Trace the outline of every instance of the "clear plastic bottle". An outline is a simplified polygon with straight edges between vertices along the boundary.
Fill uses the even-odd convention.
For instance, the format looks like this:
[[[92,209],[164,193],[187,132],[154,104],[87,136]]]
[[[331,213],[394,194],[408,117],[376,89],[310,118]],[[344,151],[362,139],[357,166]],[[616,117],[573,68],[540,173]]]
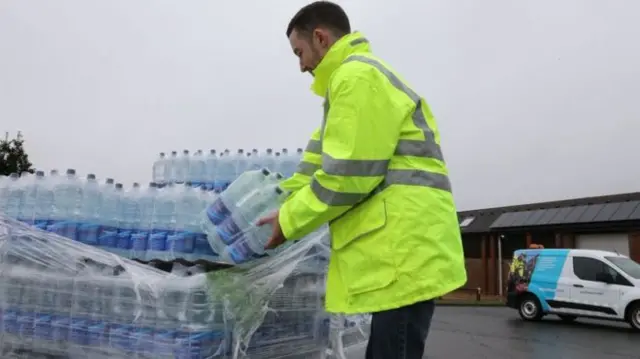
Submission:
[[[217,169],[217,177],[215,185],[215,189],[221,191],[225,190],[230,183],[235,179],[236,173],[236,166],[234,161],[234,157],[229,154],[228,150],[225,150],[224,155],[223,153],[219,159]]]
[[[188,179],[193,185],[198,187],[202,184],[206,182],[207,175],[206,166],[206,160],[202,150],[198,149],[190,160],[189,172],[190,174]]]
[[[8,181],[6,181],[5,190],[6,202],[5,209],[5,213],[9,218],[16,219],[20,216],[24,195],[24,190],[22,184],[19,180],[19,176],[15,173],[12,173],[9,177]]]
[[[168,167],[168,160],[164,152],[161,152],[156,160],[153,165],[153,173],[152,177],[154,182],[163,183],[167,181]]]
[[[155,182],[159,185],[166,183],[176,183],[179,173],[178,165],[179,161],[177,151],[172,151],[170,158],[166,161],[167,167],[166,171],[167,177],[165,183],[161,183]]]
[[[36,221],[36,208],[38,195],[44,179],[44,172],[38,170],[35,175],[26,176],[22,178],[23,195],[23,199],[19,217],[22,221],[30,225],[34,225]]]
[[[102,197],[100,186],[96,178],[95,174],[88,174],[84,183],[83,194],[83,198],[81,206],[81,223],[78,230],[78,240],[83,243],[91,245],[98,245],[98,238],[100,230]]]
[[[216,149],[211,149],[210,152],[206,158],[205,162],[206,172],[206,178],[205,182],[208,190],[213,190],[216,178],[217,178],[217,168],[219,157],[216,153]]]
[[[42,230],[46,230],[52,218],[54,208],[54,193],[53,191],[55,183],[55,176],[45,177],[43,171],[41,177],[37,172],[36,177],[40,182],[38,189],[38,194],[36,198],[35,213],[35,226]]]
[[[60,222],[54,224],[56,232],[63,235],[68,238],[75,240],[77,239],[77,229],[81,219],[81,207],[83,198],[82,189],[83,185],[81,181],[77,178],[75,169],[67,169],[65,177],[61,178],[56,184],[54,188],[54,200],[56,211],[56,217]]]
[[[234,175],[232,179],[232,181],[239,177],[241,175],[246,171],[248,170],[248,164],[249,162],[245,153],[243,149],[239,149],[238,148],[237,153],[234,157],[234,161],[235,169]]]
[[[120,227],[122,184],[118,183],[113,186],[113,179],[108,178],[102,192],[102,204],[100,214],[103,226],[100,232],[98,241],[100,247],[102,247],[106,250],[115,251],[117,244],[117,236],[119,227]]]
[[[276,166],[276,162],[275,157],[271,148],[268,148],[263,156],[261,156],[261,164],[263,168],[266,168],[272,172],[277,172],[278,170]]]
[[[182,155],[178,158],[176,168],[176,174],[175,183],[183,183],[188,180],[189,173],[190,169],[190,161],[191,159],[189,154],[189,150],[184,149]]]
[[[155,200],[153,227],[154,227],[148,241],[147,260],[155,259],[164,260],[167,254],[166,249],[167,236],[175,231],[176,223],[176,202],[175,189],[176,185],[170,184],[159,190]]]
[[[155,202],[158,192],[156,182],[151,182],[145,190],[140,192],[139,201],[139,207],[141,219],[138,231],[132,234],[132,249],[131,258],[142,260],[147,260],[146,252],[147,250],[149,238],[153,230],[154,218]]]

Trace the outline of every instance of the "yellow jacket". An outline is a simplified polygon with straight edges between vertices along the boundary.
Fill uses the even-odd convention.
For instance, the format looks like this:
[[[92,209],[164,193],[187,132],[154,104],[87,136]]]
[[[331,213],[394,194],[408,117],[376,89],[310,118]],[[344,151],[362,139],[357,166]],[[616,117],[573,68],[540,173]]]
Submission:
[[[329,221],[332,238],[332,250],[327,281],[326,308],[331,313],[366,313],[392,309],[441,296],[464,285],[466,276],[459,225],[447,171],[439,144],[440,139],[435,120],[425,102],[381,60],[371,55],[368,41],[359,33],[353,33],[342,38],[333,45],[314,72],[313,92],[325,98],[324,117],[321,127],[315,132],[305,152],[297,174],[282,184],[285,189],[295,191],[280,209],[280,224],[287,239],[295,241]]]

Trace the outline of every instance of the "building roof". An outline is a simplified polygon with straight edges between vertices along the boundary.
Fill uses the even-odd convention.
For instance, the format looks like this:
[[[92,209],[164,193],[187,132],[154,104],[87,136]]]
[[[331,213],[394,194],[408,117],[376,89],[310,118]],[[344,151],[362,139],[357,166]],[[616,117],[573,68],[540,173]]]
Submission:
[[[604,224],[614,222],[627,222],[640,221],[640,192],[555,201],[468,211],[462,211],[458,213],[463,233],[480,233],[498,230],[511,230],[529,228],[550,228],[592,224]]]

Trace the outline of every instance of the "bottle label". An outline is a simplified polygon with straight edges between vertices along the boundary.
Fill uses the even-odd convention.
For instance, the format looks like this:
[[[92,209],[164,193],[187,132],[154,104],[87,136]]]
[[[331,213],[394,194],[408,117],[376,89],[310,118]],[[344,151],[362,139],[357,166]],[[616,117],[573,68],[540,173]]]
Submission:
[[[223,202],[221,198],[218,198],[207,210],[207,215],[209,219],[214,225],[218,225],[228,217],[231,215],[230,211],[227,207]]]
[[[228,247],[229,254],[233,261],[237,264],[242,263],[256,257],[257,255],[248,245],[246,240],[240,240],[242,241],[237,241],[232,245]]]
[[[243,239],[243,234],[241,229],[235,222],[232,217],[228,217],[221,223],[215,228],[220,238],[225,245],[230,245],[230,244]]]

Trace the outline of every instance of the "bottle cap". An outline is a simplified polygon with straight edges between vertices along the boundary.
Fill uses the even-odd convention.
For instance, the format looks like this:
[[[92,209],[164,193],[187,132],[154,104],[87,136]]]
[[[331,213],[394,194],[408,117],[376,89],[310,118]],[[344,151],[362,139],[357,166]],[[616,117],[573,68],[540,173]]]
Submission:
[[[297,152],[299,153],[303,153],[303,149],[301,148],[297,148]]]
[[[190,181],[185,181],[185,186],[191,187],[192,186],[192,182]]]
[[[164,152],[160,152],[160,156],[163,157],[165,156],[165,153]]]
[[[210,154],[215,154],[216,152],[216,150],[215,149],[211,149],[210,152]]]
[[[177,151],[173,151],[170,153],[174,156],[177,155]]]
[[[281,194],[284,193],[282,189],[280,187],[276,187],[275,190],[277,194]]]
[[[276,178],[278,179],[282,179],[284,176],[280,173],[276,173]]]
[[[44,171],[36,171],[36,176],[39,177],[44,177]]]
[[[134,188],[139,188],[140,186],[140,184],[136,182],[134,182],[133,185]]]
[[[116,183],[115,188],[118,189],[122,189],[123,187],[124,186],[120,183]]]
[[[282,151],[282,153],[288,153],[288,149],[287,148],[283,148]]]
[[[150,182],[149,185],[150,188],[156,188],[157,186],[158,185],[154,182]]]
[[[55,169],[54,169],[50,171],[50,175],[54,176],[59,174],[59,171]]]
[[[69,175],[75,175],[76,173],[75,169],[67,169],[66,174]]]
[[[268,169],[264,168],[262,170],[262,174],[266,176],[267,176],[271,173],[270,172]]]
[[[243,149],[239,149],[236,151],[240,154],[241,154],[245,151]]]
[[[114,183],[114,179],[112,178],[107,178],[106,181],[107,184],[111,184],[110,185]]]
[[[89,174],[88,173],[87,178],[89,180],[95,180],[96,178],[95,174],[91,174],[93,173]]]
[[[183,154],[188,155],[189,154],[189,150],[185,149],[183,150]]]
[[[274,151],[270,148],[267,148],[267,153],[269,153],[269,154],[273,152]]]

